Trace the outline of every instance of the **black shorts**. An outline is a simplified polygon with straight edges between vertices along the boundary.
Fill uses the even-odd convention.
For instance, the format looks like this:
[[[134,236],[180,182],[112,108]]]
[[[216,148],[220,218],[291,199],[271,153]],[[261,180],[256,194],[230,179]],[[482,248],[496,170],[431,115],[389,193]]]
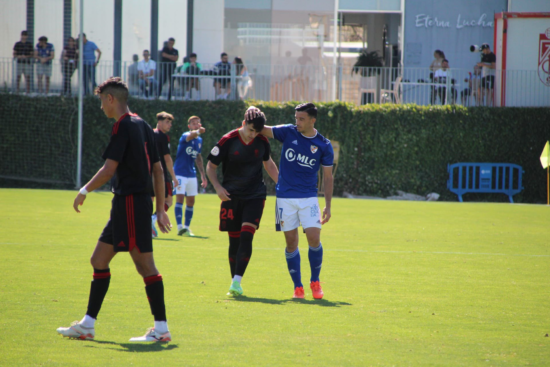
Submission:
[[[129,196],[114,195],[110,216],[110,218],[101,235],[98,241],[113,245],[115,252],[126,251],[131,251],[136,246],[140,253],[152,252],[151,218],[153,206],[150,195],[139,194],[127,195]]]
[[[229,201],[224,201],[221,203],[220,216],[220,221],[219,230],[230,232],[241,231],[242,224],[246,222],[252,223],[257,225],[257,229],[259,229],[265,203],[265,199],[243,199],[233,198]]]
[[[494,87],[494,76],[490,75],[489,76],[483,77],[481,81],[482,88],[487,89],[493,89]]]
[[[216,85],[216,83],[220,83],[220,88],[225,89],[226,89],[229,83],[230,83],[230,79],[228,78],[216,78],[214,81],[214,88]]]

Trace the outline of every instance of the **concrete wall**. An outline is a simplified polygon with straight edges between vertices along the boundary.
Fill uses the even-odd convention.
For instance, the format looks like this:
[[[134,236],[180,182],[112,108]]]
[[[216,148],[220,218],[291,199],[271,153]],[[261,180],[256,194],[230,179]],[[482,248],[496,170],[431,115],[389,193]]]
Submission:
[[[445,0],[406,0],[405,5],[405,27],[404,66],[409,67],[415,67],[428,68],[434,58],[433,54],[435,49],[443,50],[452,68],[472,69],[475,63],[480,61],[480,53],[473,54],[468,50],[471,44],[489,43],[493,50],[494,30],[494,13],[507,11],[507,0],[463,0],[459,1]]]
[[[0,34],[3,34],[0,38],[0,58],[11,58],[13,53],[13,47],[16,42],[20,40],[20,35],[21,31],[26,29],[26,1],[16,1],[0,0],[0,7],[3,11],[0,11]],[[35,44],[37,39],[36,37],[33,43]]]
[[[550,12],[550,0],[509,0],[508,7],[508,12]]]
[[[122,39],[122,61],[131,61],[133,53],[142,56],[142,50],[150,48],[151,0],[123,0]],[[88,39],[96,43],[102,52],[102,61],[112,61],[114,48],[114,0],[85,0],[84,5],[84,31]],[[186,48],[187,0],[160,0],[159,5],[159,47],[170,37],[174,37],[176,41],[176,48],[180,51],[181,59],[186,54]],[[56,49],[56,59],[60,57],[63,46],[63,0],[35,0],[35,38],[33,44],[37,43],[37,38],[45,34]],[[27,12],[25,0],[0,0],[0,29],[2,36],[0,40],[0,58],[11,58],[13,46],[20,38],[20,32],[26,28],[26,16]],[[223,22],[223,0],[195,0],[196,6],[199,10],[199,24],[210,24],[210,16],[203,9],[209,9],[212,5],[217,12],[220,30]],[[78,34],[80,18],[79,0],[73,0],[72,23],[72,34],[75,38]],[[199,38],[195,42],[199,43],[204,42]]]
[[[220,61],[220,55],[224,50],[224,0],[194,0],[194,19],[193,50],[198,56],[199,63],[214,63]],[[184,20],[181,22],[187,24]]]

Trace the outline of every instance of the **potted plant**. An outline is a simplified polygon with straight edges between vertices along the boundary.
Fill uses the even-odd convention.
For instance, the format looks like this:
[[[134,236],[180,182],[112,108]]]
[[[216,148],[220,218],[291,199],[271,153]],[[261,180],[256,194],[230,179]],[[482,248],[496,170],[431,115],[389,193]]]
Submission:
[[[352,69],[352,76],[355,72],[361,76],[360,84],[360,88],[363,92],[361,94],[361,104],[370,103],[374,100],[376,103],[376,97],[379,93],[378,75],[380,74],[380,68],[384,66],[382,57],[375,51],[368,52],[367,49],[363,49],[357,58],[357,60]],[[371,92],[374,96],[374,99],[370,94]]]

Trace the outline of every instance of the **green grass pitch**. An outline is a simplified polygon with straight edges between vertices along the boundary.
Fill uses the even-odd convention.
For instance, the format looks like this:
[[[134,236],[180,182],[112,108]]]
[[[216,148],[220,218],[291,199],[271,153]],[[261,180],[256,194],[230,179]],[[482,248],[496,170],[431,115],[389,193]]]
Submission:
[[[207,239],[177,237],[176,229],[154,241],[155,260],[164,278],[168,320],[174,341],[167,344],[131,344],[127,339],[144,334],[153,322],[142,283],[128,254],[118,254],[111,264],[112,281],[96,326],[96,341],[69,340],[57,335],[56,328],[81,318],[85,312],[92,273],[89,259],[101,230],[108,219],[111,193],[90,193],[79,215],[73,211],[72,204],[76,191],[20,190],[0,190],[0,249],[2,253],[0,287],[0,366],[436,366],[546,366],[550,365],[550,290],[549,209],[545,206],[477,203],[399,202],[334,199],[332,220],[321,231],[325,254],[321,278],[326,299],[314,301],[308,287],[304,301],[292,301],[292,283],[285,264],[283,235],[274,231],[274,197],[268,197],[261,228],[255,235],[253,257],[243,280],[245,297],[234,299],[226,296],[230,281],[227,257],[228,235],[218,232],[217,216],[220,200],[214,195],[198,195],[191,229]],[[305,236],[301,236],[302,272],[305,285],[310,281]],[[173,210],[169,214],[175,227]]]

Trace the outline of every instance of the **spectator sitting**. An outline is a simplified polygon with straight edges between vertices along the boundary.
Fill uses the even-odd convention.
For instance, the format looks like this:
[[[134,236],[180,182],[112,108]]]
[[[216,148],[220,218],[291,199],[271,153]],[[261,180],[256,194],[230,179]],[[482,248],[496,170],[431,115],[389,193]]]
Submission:
[[[137,68],[139,75],[138,74],[139,82],[139,86],[141,91],[145,96],[146,98],[153,97],[157,87],[157,83],[155,78],[156,66],[156,62],[150,59],[150,54],[148,50],[143,50],[143,60],[139,62]]]
[[[16,73],[17,76],[16,81],[16,93],[19,93],[19,87],[22,73],[25,77],[26,87],[26,93],[29,95],[30,91],[32,72],[32,68],[33,48],[32,43],[28,41],[28,31],[21,31],[21,40],[15,43],[13,50],[13,58],[17,60],[17,64]]]
[[[202,65],[199,63],[197,63],[197,53],[192,53],[189,57],[189,61],[183,64],[183,73],[187,75],[199,75],[202,69]],[[195,100],[200,100],[200,82],[199,78],[185,78],[184,80],[186,93],[185,93],[184,100],[191,100],[191,88],[196,90]]]
[[[139,81],[138,62],[139,58],[137,54],[134,54],[132,58],[132,63],[128,68],[127,72],[128,78],[128,83],[129,91],[131,95],[136,95],[138,90],[139,84],[138,79]]]
[[[435,50],[434,53],[434,59],[430,65],[429,69],[430,69],[431,73],[430,74],[430,80],[433,84],[438,82],[434,80],[435,76],[434,74],[437,70],[441,69],[442,63],[445,58],[445,55],[443,51],[439,50]],[[435,104],[436,97],[437,91],[437,86],[436,88],[435,86],[431,88],[431,94],[430,99],[432,104]]]
[[[479,105],[481,78],[481,68],[476,64],[474,67],[474,73],[469,73],[469,77],[463,81],[468,82],[468,87],[464,89],[461,93],[461,101],[462,105],[466,106],[470,106],[470,96],[474,96],[476,100],[478,105]]]
[[[74,72],[77,66],[78,49],[77,49],[75,40],[72,36],[67,39],[67,43],[63,50],[61,58],[62,58],[63,85],[63,95],[69,96],[72,94],[71,89],[71,79]]]
[[[247,68],[243,63],[242,59],[238,57],[235,57],[234,62],[236,69],[236,75],[242,77],[237,80],[237,87],[239,98],[243,100],[245,99],[248,89],[250,86],[251,80]]]
[[[214,78],[214,84],[216,96],[216,99],[227,99],[231,91],[231,82],[229,78]],[[215,64],[215,68],[217,75],[224,76],[229,76],[231,71],[231,65],[228,61],[228,55],[224,51],[221,55],[221,61]],[[222,89],[225,89],[225,93],[222,95]]]
[[[445,55],[443,51],[439,50],[435,50],[434,53],[434,59],[429,67],[430,71],[434,72],[434,73],[441,68],[442,68],[442,64],[445,58]]]
[[[442,104],[446,104],[446,90],[447,78],[450,77],[449,63],[447,59],[443,59],[441,64],[441,68],[437,69],[434,74],[434,83],[442,84],[442,86],[435,86],[435,90]],[[456,96],[456,90],[451,86],[451,103],[454,103]],[[451,85],[453,82],[451,79]]]

